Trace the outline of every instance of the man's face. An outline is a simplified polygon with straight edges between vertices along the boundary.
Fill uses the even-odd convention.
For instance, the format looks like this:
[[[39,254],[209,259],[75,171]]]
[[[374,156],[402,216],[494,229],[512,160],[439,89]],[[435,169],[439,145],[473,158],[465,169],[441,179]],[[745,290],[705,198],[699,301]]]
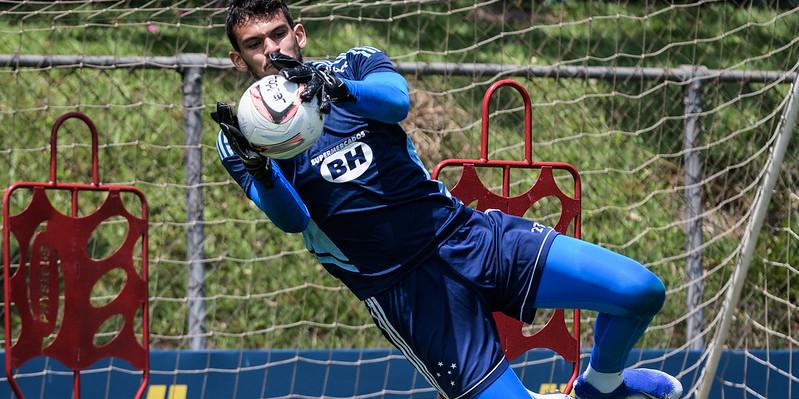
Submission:
[[[270,52],[277,51],[301,60],[301,49],[305,47],[306,39],[304,28],[300,23],[291,28],[282,12],[278,12],[270,19],[252,19],[235,28],[234,31],[240,51],[233,51],[228,55],[237,70],[243,72],[248,71],[257,79],[278,73],[278,69],[271,65],[268,58]]]

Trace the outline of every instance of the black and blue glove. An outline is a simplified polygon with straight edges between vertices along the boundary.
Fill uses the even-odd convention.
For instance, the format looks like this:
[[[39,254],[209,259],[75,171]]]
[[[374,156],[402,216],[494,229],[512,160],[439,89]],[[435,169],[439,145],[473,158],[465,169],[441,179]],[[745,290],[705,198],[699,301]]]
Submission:
[[[352,94],[344,82],[326,69],[317,68],[307,63],[303,64],[299,60],[276,51],[269,53],[269,60],[276,68],[280,70],[280,74],[288,80],[295,83],[305,83],[305,88],[300,95],[301,100],[306,102],[315,97],[319,99],[319,108],[322,113],[330,113],[331,103],[346,103],[344,102],[356,103],[356,98]]]
[[[239,156],[246,170],[256,179],[260,181],[267,187],[272,187],[273,183],[273,176],[271,166],[271,161],[260,153],[253,147],[240,130],[239,123],[230,105],[222,102],[217,102],[217,107],[216,111],[211,113],[212,120],[218,123],[230,146],[234,153]]]

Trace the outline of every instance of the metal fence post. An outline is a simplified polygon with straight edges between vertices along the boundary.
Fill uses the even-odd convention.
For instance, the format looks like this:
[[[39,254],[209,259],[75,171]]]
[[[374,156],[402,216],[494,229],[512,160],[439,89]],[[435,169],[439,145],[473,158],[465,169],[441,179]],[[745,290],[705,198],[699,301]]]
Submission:
[[[189,66],[181,69],[182,81],[185,157],[186,210],[187,234],[187,255],[188,277],[187,286],[188,308],[188,334],[190,338],[190,349],[206,349],[205,324],[206,313],[204,299],[204,241],[202,177],[201,120],[202,99],[201,99],[203,67]]]
[[[704,287],[702,253],[701,247],[703,242],[703,219],[702,215],[703,207],[701,182],[703,173],[699,150],[696,150],[697,142],[702,129],[700,117],[702,110],[701,97],[702,83],[701,76],[706,73],[706,68],[699,66],[686,65],[682,67],[685,71],[688,82],[683,91],[684,114],[685,118],[683,147],[684,153],[684,168],[685,236],[685,248],[687,255],[685,267],[685,280],[688,285],[686,295],[686,310],[692,313],[687,317],[686,334],[686,339],[692,349],[701,349],[705,346],[702,333],[704,326],[703,311],[700,307],[703,299],[703,291]]]

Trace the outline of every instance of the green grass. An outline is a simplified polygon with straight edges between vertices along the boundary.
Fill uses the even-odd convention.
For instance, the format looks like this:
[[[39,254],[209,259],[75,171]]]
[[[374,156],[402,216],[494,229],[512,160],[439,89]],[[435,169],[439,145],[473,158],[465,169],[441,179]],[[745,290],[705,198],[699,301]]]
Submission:
[[[427,61],[656,67],[675,68],[683,64],[702,64],[710,68],[788,70],[797,62],[799,19],[793,10],[711,4],[662,10],[661,5],[566,2],[519,7],[508,1],[471,9],[474,2],[456,1],[446,4],[303,10],[300,16],[311,38],[305,55],[313,58],[330,57],[350,47],[369,44],[386,50],[396,61]],[[619,81],[519,78],[534,98],[533,159],[573,163],[583,174],[583,237],[638,259],[663,278],[670,292],[666,305],[641,345],[670,348],[684,343],[684,323],[672,323],[685,313],[683,281],[684,243],[682,189],[683,86],[673,82]],[[185,187],[180,73],[176,70],[43,68],[0,71],[0,120],[5,132],[2,138],[3,185],[19,180],[46,181],[50,123],[63,112],[77,110],[89,114],[100,129],[102,181],[136,185],[146,193],[150,209],[150,306],[154,348],[187,347]],[[235,102],[249,77],[227,71],[209,70],[203,76],[203,163],[206,276],[209,346],[217,348],[264,347],[362,347],[387,346],[360,303],[303,251],[302,236],[281,234],[243,195],[218,163],[214,145],[217,130],[206,114],[217,100]],[[769,141],[779,115],[769,118],[786,95],[789,87],[709,82],[703,88],[702,144],[710,145],[701,154],[706,177],[718,174],[701,187],[705,196],[706,293],[713,296],[732,272],[734,254],[743,232],[741,223],[755,196],[752,187],[764,166],[767,152],[757,155]],[[202,10],[179,19],[180,9],[169,9],[162,13],[110,11],[68,14],[54,20],[51,15],[36,15],[20,22],[0,15],[0,53],[165,56],[194,52],[225,58],[228,48],[222,25],[224,15]],[[404,126],[415,139],[428,168],[445,158],[478,156],[480,100],[493,77],[409,76],[414,107]],[[794,139],[750,278],[750,286],[795,304],[797,276],[772,263],[796,264],[797,207],[788,193],[797,186],[797,145]],[[492,104],[492,111],[518,109],[492,117],[490,153],[495,159],[521,159],[521,103],[515,94],[502,89]],[[83,127],[70,121],[59,138],[59,175],[62,181],[86,181],[89,175],[88,156],[88,139]],[[771,330],[786,333],[799,321],[763,314],[767,305],[779,309],[787,305],[750,292],[739,316],[756,317]],[[788,342],[741,323],[735,327],[740,336],[749,331],[749,346],[785,346]],[[107,253],[120,233],[112,227],[92,241],[92,251]],[[554,224],[558,203],[547,201],[526,216]],[[514,172],[513,194],[523,193],[535,182],[536,173]],[[491,187],[498,187],[500,176],[487,171],[481,176]],[[332,12],[365,20],[322,19]],[[709,321],[719,307],[717,300],[705,310]],[[97,293],[112,295],[113,279]],[[558,174],[563,190],[571,193],[567,179]],[[150,22],[157,24],[157,33],[146,30]],[[442,176],[451,186],[457,175]],[[373,21],[391,16],[396,22]],[[450,9],[451,15],[431,14]],[[588,343],[590,324],[584,323]]]

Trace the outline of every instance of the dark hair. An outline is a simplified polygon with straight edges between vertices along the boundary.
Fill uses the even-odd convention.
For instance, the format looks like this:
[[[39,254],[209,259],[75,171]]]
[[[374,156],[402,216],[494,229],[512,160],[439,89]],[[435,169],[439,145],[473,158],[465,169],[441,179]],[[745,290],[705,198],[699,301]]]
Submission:
[[[228,5],[225,26],[226,33],[231,44],[236,51],[240,51],[234,32],[235,28],[251,20],[270,19],[274,17],[280,12],[284,15],[290,27],[294,28],[294,22],[291,17],[288,7],[283,0],[231,0]]]

